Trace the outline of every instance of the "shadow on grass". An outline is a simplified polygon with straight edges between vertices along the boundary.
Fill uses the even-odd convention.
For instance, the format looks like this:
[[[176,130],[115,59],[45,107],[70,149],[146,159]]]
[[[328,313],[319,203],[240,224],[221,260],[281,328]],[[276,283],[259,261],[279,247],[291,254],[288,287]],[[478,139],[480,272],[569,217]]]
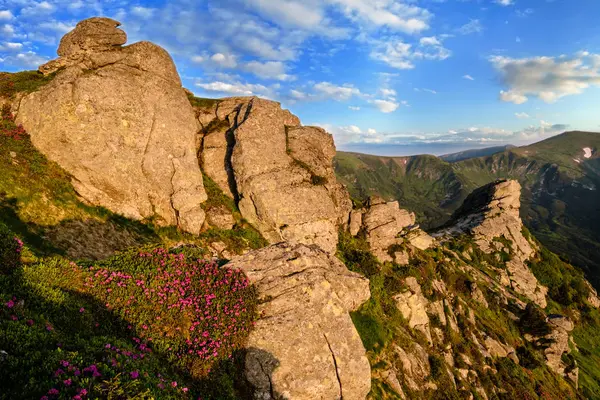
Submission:
[[[146,244],[160,242],[159,237],[151,228],[141,222],[133,221],[121,216],[113,214],[107,211],[101,212],[105,221],[93,219],[79,220],[65,220],[55,226],[49,227],[23,222],[19,216],[19,205],[16,198],[10,198],[0,194],[0,221],[26,242],[33,254],[38,257],[49,256],[66,256],[72,259],[83,260],[100,260],[111,256],[117,252],[125,250],[131,247],[140,247]]]

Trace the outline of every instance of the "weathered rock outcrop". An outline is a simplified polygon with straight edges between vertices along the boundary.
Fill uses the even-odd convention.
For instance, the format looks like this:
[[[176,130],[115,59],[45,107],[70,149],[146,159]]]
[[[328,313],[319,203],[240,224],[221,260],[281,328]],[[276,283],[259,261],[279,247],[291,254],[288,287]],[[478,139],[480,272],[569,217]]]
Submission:
[[[199,144],[199,152],[203,171],[218,184],[223,191],[236,199],[243,217],[256,226],[270,243],[285,241],[296,243],[315,244],[330,252],[336,251],[339,225],[346,224],[352,207],[346,188],[337,183],[332,166],[335,148],[331,135],[319,128],[301,126],[299,119],[286,110],[282,110],[279,103],[258,98],[228,98],[211,107],[196,111],[198,118],[204,129]]]
[[[371,383],[370,368],[362,342],[355,329],[348,312],[357,308],[370,297],[368,280],[355,273],[349,272],[339,260],[315,246],[293,245],[283,243],[249,253],[233,260],[228,266],[244,271],[257,288],[263,302],[259,307],[261,318],[250,335],[246,360],[246,377],[256,390],[256,399],[364,399],[369,392]]]
[[[430,321],[427,312],[429,306],[429,302],[423,295],[420,285],[414,277],[408,277],[404,282],[407,287],[407,290],[395,296],[394,299],[397,307],[400,312],[407,321],[410,328],[416,329],[422,332],[430,343],[432,343],[432,339],[429,327]]]
[[[59,58],[40,67],[43,73],[57,72],[57,76],[39,91],[25,96],[20,103],[17,119],[28,131],[35,146],[71,174],[74,187],[81,197],[92,204],[102,206],[133,219],[156,217],[159,223],[179,226],[186,231],[198,234],[206,218],[200,204],[207,199],[195,151],[195,138],[199,128],[194,112],[184,91],[173,61],[165,50],[151,43],[141,42],[121,48],[126,41],[126,34],[118,28],[119,22],[106,18],[93,18],[80,22],[73,31],[64,36],[58,50]]]
[[[415,225],[415,214],[402,209],[397,201],[387,202],[378,196],[374,196],[369,199],[366,209],[354,210],[350,214],[349,229],[350,233],[355,236],[360,233],[364,235],[374,255],[382,262],[394,261],[400,264],[407,264],[407,252],[399,252],[390,255],[390,248],[394,245],[399,245],[406,242],[412,246],[422,250],[429,248],[434,244],[434,239]]]
[[[569,354],[571,351],[569,345],[569,334],[574,328],[574,324],[569,318],[559,315],[550,315],[547,319],[549,325],[552,331],[548,335],[544,337],[544,342],[550,344],[544,351],[547,364],[551,370],[563,376],[568,377],[577,385],[578,369],[577,367],[568,369],[562,359],[563,354]]]
[[[449,225],[433,236],[458,235],[467,233],[473,236],[477,245],[486,253],[501,251],[510,254],[511,258],[506,264],[510,286],[517,292],[527,297],[544,309],[546,305],[547,288],[541,285],[525,263],[535,254],[535,250],[523,234],[523,224],[519,214],[521,187],[517,181],[509,180],[495,182],[476,190],[468,196],[464,203],[453,216]],[[510,241],[511,245],[505,245],[503,241]]]

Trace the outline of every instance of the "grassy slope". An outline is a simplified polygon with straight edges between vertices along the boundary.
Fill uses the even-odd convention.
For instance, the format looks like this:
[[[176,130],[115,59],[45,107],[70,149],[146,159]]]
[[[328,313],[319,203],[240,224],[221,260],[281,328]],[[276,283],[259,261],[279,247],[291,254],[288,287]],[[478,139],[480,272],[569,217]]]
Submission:
[[[472,190],[500,178],[510,178],[519,180],[523,186],[522,205],[522,216],[526,224],[541,241],[552,250],[584,269],[595,285],[600,285],[600,158],[584,159],[583,147],[589,147],[596,151],[600,150],[600,134],[584,132],[570,132],[527,147],[513,149],[487,157],[470,159],[450,164],[430,156],[422,156],[395,158],[371,156],[340,152],[336,157],[336,171],[341,180],[348,185],[351,194],[361,200],[372,194],[379,194],[390,199],[398,199],[403,207],[416,212],[418,221],[426,227],[441,225]],[[407,160],[407,166],[414,162],[414,168],[389,168],[390,160]],[[592,191],[587,188],[593,185],[598,190]]]
[[[463,261],[457,259],[456,254],[468,250],[473,258],[468,264],[489,274],[491,265],[501,266],[496,258],[477,250],[471,239],[463,237],[446,244],[445,248],[414,252],[409,265],[379,264],[370,253],[364,241],[342,233],[337,255],[351,269],[370,277],[372,298],[351,316],[366,348],[373,371],[372,399],[398,399],[382,377],[391,367],[401,371],[394,349],[397,345],[408,351],[415,341],[428,350],[432,373],[426,380],[442,387],[443,391],[426,391],[422,393],[425,399],[451,399],[468,398],[468,392],[481,399],[474,386],[464,384],[462,393],[455,390],[442,366],[437,372],[433,366],[441,363],[440,355],[449,344],[453,347],[455,359],[460,360],[459,353],[468,355],[487,392],[493,393],[492,385],[504,389],[505,393],[498,393],[495,399],[557,399],[598,398],[600,387],[600,352],[599,344],[600,314],[586,304],[587,289],[581,285],[582,275],[577,269],[565,263],[546,249],[531,267],[537,277],[549,287],[552,300],[546,312],[562,313],[578,319],[574,337],[580,349],[572,353],[580,367],[580,388],[578,392],[566,381],[556,376],[543,362],[542,350],[524,341],[522,337],[529,327],[524,321],[513,321],[506,309],[516,310],[501,303],[483,282],[478,285],[491,305],[484,307],[472,299],[467,283],[474,278],[459,267]],[[429,301],[441,300],[440,294],[432,287],[432,280],[441,279],[455,298],[451,304],[456,314],[459,303],[474,309],[477,325],[473,326],[464,316],[458,315],[459,335],[446,329],[445,342],[429,349],[423,334],[410,328],[395,306],[394,295],[404,290],[402,280],[408,276],[415,276]],[[471,338],[471,332],[480,338],[484,334],[515,347],[521,359],[521,367],[508,359],[483,360]],[[410,398],[421,398],[419,394],[402,387]],[[490,373],[487,365],[493,367],[498,373]],[[457,368],[467,367],[458,363]]]

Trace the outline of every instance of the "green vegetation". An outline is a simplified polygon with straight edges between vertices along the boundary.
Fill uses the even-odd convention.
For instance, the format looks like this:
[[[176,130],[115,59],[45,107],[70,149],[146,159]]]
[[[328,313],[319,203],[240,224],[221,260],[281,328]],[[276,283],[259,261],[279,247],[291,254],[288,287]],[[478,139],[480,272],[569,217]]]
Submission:
[[[23,72],[11,73],[6,73],[0,72],[0,97],[11,98],[16,94],[21,92],[26,93],[34,92],[54,79],[56,73],[44,75],[38,71],[21,71]]]
[[[222,101],[218,99],[200,98],[195,96],[191,93],[188,93],[188,98],[190,102],[193,107],[202,108],[211,108],[215,105],[219,104]]]
[[[0,223],[0,275],[2,274],[6,275],[11,273],[20,266],[21,262],[20,258],[23,245],[23,242],[19,239],[6,227]]]

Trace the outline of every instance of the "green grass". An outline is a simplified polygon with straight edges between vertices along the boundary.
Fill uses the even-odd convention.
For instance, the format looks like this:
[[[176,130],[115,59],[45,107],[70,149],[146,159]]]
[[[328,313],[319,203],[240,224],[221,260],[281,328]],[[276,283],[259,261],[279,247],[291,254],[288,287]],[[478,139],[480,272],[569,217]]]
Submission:
[[[218,99],[201,98],[197,97],[196,97],[192,94],[188,94],[188,98],[190,102],[193,107],[204,108],[211,108],[215,105],[219,104],[222,100]]]
[[[37,71],[21,71],[23,72],[9,73],[0,72],[0,96],[11,98],[16,94],[21,92],[26,93],[30,93],[38,90],[43,86],[52,81],[56,75],[56,73],[45,75]]]

